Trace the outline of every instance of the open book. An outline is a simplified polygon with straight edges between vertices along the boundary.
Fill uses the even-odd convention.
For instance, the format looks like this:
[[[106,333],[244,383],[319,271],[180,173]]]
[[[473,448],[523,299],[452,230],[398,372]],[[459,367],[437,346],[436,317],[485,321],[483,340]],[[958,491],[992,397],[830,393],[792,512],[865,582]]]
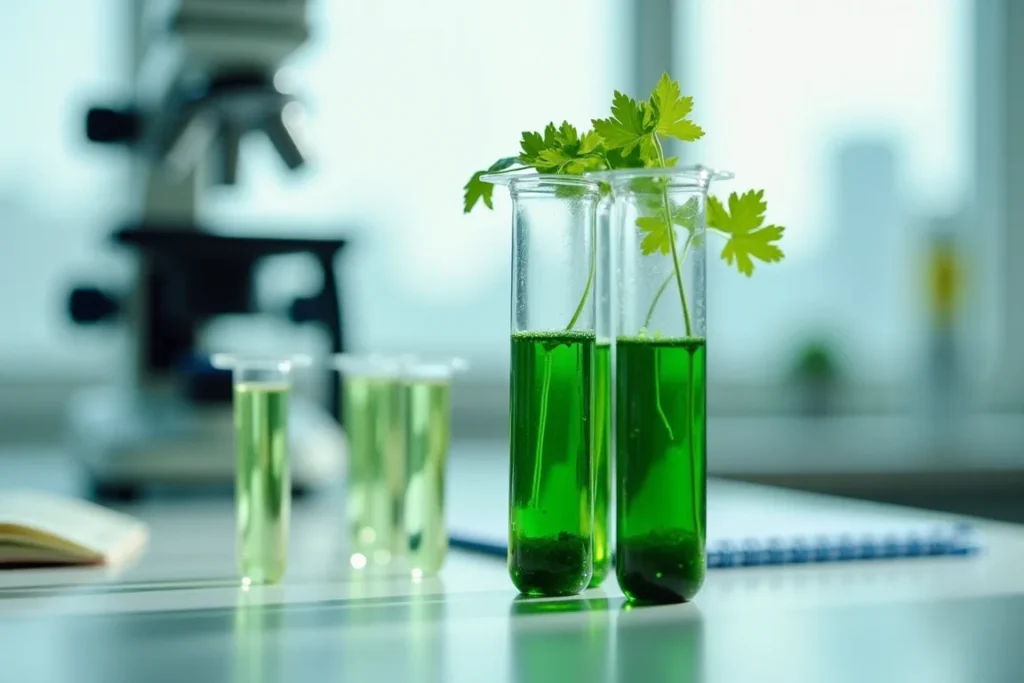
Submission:
[[[0,491],[0,569],[13,566],[76,565],[119,565],[135,555],[144,548],[148,540],[148,528],[144,523],[129,516],[85,501],[36,492],[18,491]]]

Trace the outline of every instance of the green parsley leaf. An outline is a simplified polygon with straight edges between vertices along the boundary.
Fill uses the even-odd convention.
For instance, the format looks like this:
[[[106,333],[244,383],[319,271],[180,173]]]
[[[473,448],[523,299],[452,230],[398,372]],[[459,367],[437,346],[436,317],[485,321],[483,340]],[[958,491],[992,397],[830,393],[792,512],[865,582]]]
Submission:
[[[546,147],[543,136],[537,132],[524,131],[520,142],[521,152],[518,158],[520,162],[525,165],[532,166],[535,164],[538,156]]]
[[[657,215],[647,216],[642,216],[636,219],[635,224],[643,235],[641,242],[641,253],[646,256],[658,252],[667,255],[671,253],[671,241],[662,210],[662,205],[651,207]],[[673,225],[680,225],[691,233],[696,229],[697,209],[697,201],[694,197],[683,204],[672,206],[671,211]]]
[[[703,130],[687,118],[692,111],[693,101],[692,96],[681,97],[680,87],[678,83],[670,78],[668,74],[664,73],[658,82],[650,98],[650,106],[653,111],[655,123],[655,132],[659,135],[676,138],[682,141],[694,141],[701,138],[704,134]]]
[[[576,128],[564,120],[554,136],[554,140],[557,145],[563,147],[569,147],[578,145],[579,141],[579,137]]]
[[[604,166],[603,161],[598,157],[575,154],[570,146],[565,148],[557,148],[544,150],[539,156],[537,166],[538,170],[542,169],[546,172],[572,174],[578,175],[591,170],[601,170]]]
[[[636,168],[641,168],[646,167],[638,145],[628,154],[624,154],[622,149],[609,149],[605,155],[611,169]]]
[[[764,216],[767,206],[763,199],[764,190],[755,191],[751,190],[740,196],[734,192],[728,198],[728,211],[716,197],[709,196],[707,204],[707,225],[727,234],[729,238],[724,247],[721,256],[730,266],[735,262],[738,271],[750,277],[754,269],[754,258],[766,263],[781,261],[785,254],[776,244],[782,237],[785,228],[776,225],[763,226]]]
[[[525,165],[531,166],[540,173],[561,173],[578,175],[588,171],[605,169],[603,141],[600,135],[593,131],[589,131],[580,136],[576,128],[566,121],[556,128],[553,123],[546,127],[543,135],[531,132],[523,132],[521,142],[521,151],[518,160]]]
[[[611,150],[621,149],[623,155],[629,155],[636,147],[641,145],[645,139],[649,139],[654,127],[653,123],[654,117],[647,102],[639,102],[619,91],[615,91],[611,110],[612,116],[606,119],[592,119],[593,128],[603,139],[607,148]]]
[[[481,176],[485,174],[504,170],[509,168],[518,160],[514,157],[505,157],[497,161],[485,170],[475,172],[464,187],[464,213],[469,213],[474,207],[478,201],[482,199],[484,203],[489,209],[493,209],[493,197],[494,185],[481,180]]]
[[[683,227],[692,232],[696,227],[696,223],[698,203],[696,197],[692,197],[680,206],[674,207],[672,213],[673,222]]]
[[[603,144],[603,140],[599,134],[595,131],[589,131],[584,134],[580,140],[579,151],[582,154],[589,154],[599,149]]]
[[[668,255],[671,250],[668,230],[664,219],[660,216],[643,216],[636,219],[637,227],[643,235],[641,242],[641,254],[648,255],[658,252]]]
[[[553,123],[548,123],[544,130],[544,135],[543,139],[546,147],[552,146],[556,144],[557,129]]]
[[[506,170],[516,163],[516,157],[505,157],[500,159],[490,166],[487,171],[491,173]]]

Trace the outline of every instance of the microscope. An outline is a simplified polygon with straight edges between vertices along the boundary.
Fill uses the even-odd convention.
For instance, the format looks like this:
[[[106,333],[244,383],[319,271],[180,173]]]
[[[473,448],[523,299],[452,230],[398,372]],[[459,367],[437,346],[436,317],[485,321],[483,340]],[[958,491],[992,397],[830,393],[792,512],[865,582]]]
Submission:
[[[86,135],[94,143],[123,146],[132,157],[132,196],[138,200],[132,221],[113,232],[113,242],[134,252],[136,269],[130,287],[119,293],[88,285],[75,288],[69,298],[69,315],[82,325],[116,321],[127,326],[131,347],[124,378],[119,384],[82,391],[69,406],[70,446],[84,467],[96,498],[130,499],[153,485],[232,484],[235,467],[231,376],[209,365],[210,349],[200,349],[203,326],[218,316],[260,313],[253,292],[257,267],[268,257],[299,253],[311,255],[322,273],[321,291],[295,300],[282,313],[294,324],[316,323],[328,334],[331,352],[343,351],[341,301],[335,264],[345,244],[344,240],[230,236],[212,233],[197,222],[197,203],[205,187],[236,184],[243,136],[265,135],[288,169],[300,169],[306,160],[288,124],[297,101],[274,84],[281,63],[307,40],[309,31],[304,0],[128,0],[137,70],[134,100],[123,107],[92,107],[86,116]],[[333,382],[326,402],[293,395],[289,431],[292,478],[296,492],[328,486],[342,475],[345,446],[340,424],[338,382]]]

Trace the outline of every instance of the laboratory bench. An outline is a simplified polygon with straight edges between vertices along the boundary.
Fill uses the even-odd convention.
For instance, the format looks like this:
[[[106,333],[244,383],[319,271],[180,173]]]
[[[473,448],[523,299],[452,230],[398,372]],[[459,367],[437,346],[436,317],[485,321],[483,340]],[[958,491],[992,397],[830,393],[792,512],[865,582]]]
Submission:
[[[526,600],[517,596],[501,559],[452,550],[442,574],[415,582],[406,575],[354,570],[347,561],[340,498],[325,494],[296,502],[293,509],[288,573],[280,585],[243,587],[236,578],[234,556],[234,511],[231,499],[143,500],[129,509],[150,524],[151,544],[136,562],[118,570],[98,568],[23,570],[0,572],[0,664],[4,680],[115,683],[119,681],[420,681],[786,681],[862,681],[995,682],[1024,680],[1024,526],[973,519],[984,543],[974,556],[711,570],[704,588],[693,604],[643,607],[627,605],[613,578],[575,598]],[[75,477],[59,457],[0,458],[0,479],[5,487],[28,486],[73,491]],[[794,496],[826,513],[853,505],[879,509],[879,504],[741,484],[749,495]],[[453,455],[453,506],[480,471],[458,452]]]

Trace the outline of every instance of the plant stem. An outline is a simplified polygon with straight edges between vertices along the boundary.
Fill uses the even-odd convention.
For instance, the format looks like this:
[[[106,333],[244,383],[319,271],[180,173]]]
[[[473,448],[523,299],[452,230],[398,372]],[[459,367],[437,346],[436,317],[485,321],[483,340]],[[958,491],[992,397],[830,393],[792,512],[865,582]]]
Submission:
[[[535,461],[532,497],[535,506],[539,504],[540,475],[542,467],[543,444],[547,415],[551,375],[551,349],[545,349],[545,361],[538,431],[538,437]],[[596,234],[592,234],[589,273],[583,294],[566,328],[567,331],[572,330],[582,314],[591,291],[596,274],[596,267],[597,247]]]
[[[544,375],[542,383],[542,390],[534,470],[531,498],[535,507],[540,503],[539,497],[542,466],[542,458],[549,398],[551,375],[551,350],[545,350],[544,361]]]
[[[664,292],[671,283],[675,275],[671,272],[665,279],[661,285],[653,298],[647,313],[643,327],[649,328],[657,304]],[[693,238],[693,232],[688,237],[679,259],[680,263],[684,262],[689,248]]]
[[[654,362],[654,368],[655,380],[654,384],[655,392],[655,398],[657,411],[668,433],[670,441],[674,441],[674,433],[661,404],[660,387],[660,380],[659,357],[656,349],[653,354]]]
[[[592,244],[588,277],[583,294],[566,328],[567,331],[574,327],[582,313],[592,288],[596,273],[596,267],[597,245],[596,234],[592,234]]]
[[[662,189],[662,198],[664,214],[669,240],[672,261],[680,299],[682,305],[686,336],[692,336],[691,325],[687,302],[684,290],[679,262],[678,263],[675,241],[675,230],[672,218],[668,193],[667,184]],[[665,167],[663,148],[658,137],[653,135],[660,167]]]

